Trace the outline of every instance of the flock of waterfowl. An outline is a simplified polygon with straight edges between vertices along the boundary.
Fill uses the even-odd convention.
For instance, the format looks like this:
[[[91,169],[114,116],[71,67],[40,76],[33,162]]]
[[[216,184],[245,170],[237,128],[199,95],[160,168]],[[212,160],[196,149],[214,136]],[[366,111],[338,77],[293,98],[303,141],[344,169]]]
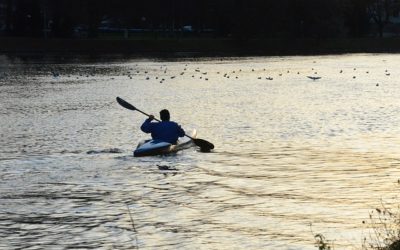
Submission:
[[[228,72],[224,72],[213,70],[203,70],[199,67],[191,68],[186,63],[178,74],[176,68],[170,70],[166,65],[145,69],[147,70],[140,69],[138,63],[134,67],[130,67],[127,69],[115,69],[114,71],[110,70],[100,73],[109,75],[111,80],[115,80],[116,77],[126,77],[130,79],[138,79],[149,81],[155,81],[161,83],[181,78],[182,77],[188,77],[195,79],[207,81],[215,79],[218,77],[222,77],[228,79],[238,79],[245,76],[247,81],[250,77],[250,79],[254,77],[254,80],[264,80],[271,81],[280,77],[291,74],[293,70],[285,70],[277,73],[277,70],[269,71],[265,68],[252,68],[231,70]],[[312,68],[306,72],[294,70],[295,74],[301,76],[301,75],[313,81],[323,79],[323,76],[319,75],[317,69]],[[92,71],[73,76],[67,73],[66,77],[70,78],[75,77],[76,79],[87,78],[96,76],[98,72]],[[356,72],[362,72],[356,68],[348,69],[346,69],[348,75],[351,70],[351,79],[356,79],[357,76]],[[61,77],[60,71],[52,70],[51,73],[53,78],[57,79]],[[391,73],[386,69],[383,74],[390,77]],[[344,74],[345,70],[342,69],[338,70],[338,74]],[[369,69],[363,73],[366,74],[370,74]],[[379,86],[378,82],[375,86]]]

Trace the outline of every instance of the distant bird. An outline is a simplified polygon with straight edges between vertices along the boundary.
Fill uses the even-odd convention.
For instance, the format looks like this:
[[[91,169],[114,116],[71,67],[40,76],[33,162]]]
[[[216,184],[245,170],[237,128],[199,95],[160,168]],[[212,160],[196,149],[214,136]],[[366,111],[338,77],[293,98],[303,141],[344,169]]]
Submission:
[[[321,77],[309,76],[307,76],[308,78],[314,80],[314,81],[317,80],[321,79]]]
[[[267,77],[266,80],[273,80],[273,78],[271,77]]]
[[[340,73],[343,73],[343,70],[340,70]]]
[[[376,86],[379,86],[379,83],[377,83]]]

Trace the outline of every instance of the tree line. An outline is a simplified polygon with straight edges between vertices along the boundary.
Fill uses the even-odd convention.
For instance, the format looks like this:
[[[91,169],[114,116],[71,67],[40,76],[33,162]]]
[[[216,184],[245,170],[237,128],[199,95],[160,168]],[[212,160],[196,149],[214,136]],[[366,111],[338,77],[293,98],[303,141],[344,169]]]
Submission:
[[[200,35],[208,32],[214,37],[230,37],[239,39],[256,38],[317,38],[364,37],[373,34],[382,36],[386,25],[390,23],[391,18],[398,16],[400,11],[400,0],[248,0],[111,0],[4,0],[1,8],[4,26],[4,34],[12,36],[41,36],[45,34],[54,37],[73,37],[77,31],[84,30],[88,37],[99,37],[101,27],[105,26],[122,29],[135,29],[139,32],[149,32],[163,34],[175,34],[184,31],[183,27],[190,27],[190,32],[194,35]]]

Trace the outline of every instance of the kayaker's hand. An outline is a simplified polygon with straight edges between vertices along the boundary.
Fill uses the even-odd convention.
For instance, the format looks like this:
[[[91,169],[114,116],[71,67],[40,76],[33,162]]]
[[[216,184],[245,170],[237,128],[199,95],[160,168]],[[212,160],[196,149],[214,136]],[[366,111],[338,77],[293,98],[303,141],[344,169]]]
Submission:
[[[154,119],[154,115],[149,115],[149,119],[148,117],[149,121],[155,120]]]

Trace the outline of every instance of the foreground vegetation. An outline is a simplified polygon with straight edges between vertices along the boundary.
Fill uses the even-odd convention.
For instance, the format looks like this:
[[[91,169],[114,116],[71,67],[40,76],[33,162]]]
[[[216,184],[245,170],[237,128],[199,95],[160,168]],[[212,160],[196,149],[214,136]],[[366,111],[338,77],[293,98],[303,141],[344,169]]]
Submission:
[[[373,231],[369,235],[369,239],[365,236],[363,243],[363,249],[388,250],[400,250],[400,211],[398,206],[395,212],[388,208],[382,203],[381,209],[380,207],[371,212],[369,216],[369,222],[363,221],[364,224],[368,224],[369,228]]]
[[[381,201],[381,207],[374,210],[369,213],[369,219],[362,222],[367,228],[369,232],[368,236],[364,237],[363,242],[361,248],[363,250],[400,250],[400,205],[395,206],[394,208],[390,208]],[[324,235],[320,234],[314,234],[315,246],[320,250],[333,250],[334,246],[333,241],[326,239]]]

